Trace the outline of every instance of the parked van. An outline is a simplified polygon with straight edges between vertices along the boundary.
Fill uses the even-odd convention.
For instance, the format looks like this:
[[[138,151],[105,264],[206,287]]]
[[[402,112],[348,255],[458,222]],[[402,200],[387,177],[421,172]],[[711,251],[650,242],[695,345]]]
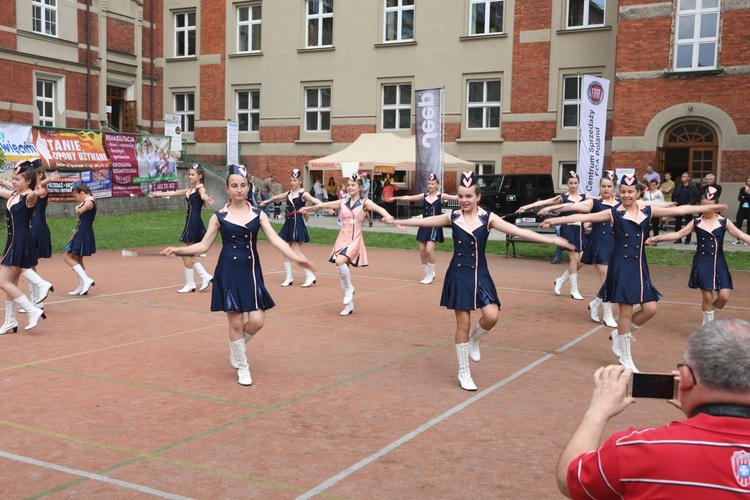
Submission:
[[[476,176],[481,189],[480,207],[502,216],[514,213],[521,206],[540,200],[555,197],[553,179],[550,174],[493,174]],[[457,203],[446,203],[450,209],[458,207]]]

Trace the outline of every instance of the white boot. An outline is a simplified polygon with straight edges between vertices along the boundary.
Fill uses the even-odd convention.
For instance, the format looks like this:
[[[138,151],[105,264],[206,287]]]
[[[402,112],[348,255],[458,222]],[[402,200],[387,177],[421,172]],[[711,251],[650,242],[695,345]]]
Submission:
[[[213,280],[213,276],[207,273],[203,267],[201,263],[195,263],[193,266],[193,270],[198,273],[199,277],[201,278],[202,282],[201,286],[199,290],[202,291],[208,288]]]
[[[589,303],[588,307],[590,311],[590,316],[593,321],[599,323],[600,319],[599,311],[602,306],[602,301],[598,296],[594,300]]]
[[[425,277],[419,282],[422,284],[431,284],[436,276],[434,269],[435,264],[428,263],[423,266],[425,273]]]
[[[37,303],[37,289],[35,285],[31,282],[29,280],[28,285],[28,297],[31,303],[38,306]],[[27,312],[23,309],[19,309],[18,312],[23,313]]]
[[[236,340],[231,342],[231,347],[234,354],[234,357],[237,362],[238,368],[238,384],[245,386],[249,386],[252,384],[252,380],[246,355],[245,339]]]
[[[490,331],[482,328],[478,322],[470,331],[469,336],[469,356],[473,361],[478,362],[481,358],[479,344],[479,340]]]
[[[27,269],[22,272],[21,276],[27,279],[31,286],[32,285],[36,288],[35,293],[35,301],[31,300],[33,304],[41,303],[46,299],[49,292],[54,290],[53,285],[43,279],[32,269]]]
[[[80,264],[77,264],[71,268],[78,275],[80,288],[79,295],[87,295],[90,288],[95,285],[94,280],[88,277],[85,271]]]
[[[554,285],[554,290],[557,295],[561,294],[562,287],[564,283],[568,281],[569,277],[569,272],[570,271],[566,270],[563,275],[555,280]]]
[[[468,359],[469,353],[469,343],[463,343],[461,344],[456,344],[455,343],[459,366],[458,378],[461,388],[468,391],[476,391],[477,388],[471,376]]]
[[[235,356],[234,351],[232,345],[232,341],[229,341],[230,353],[230,362],[231,366],[235,369],[239,369],[239,364]],[[245,344],[252,340],[255,334],[250,334],[243,331],[244,340]]]
[[[286,262],[285,260],[284,264],[285,272],[286,276],[285,281],[281,283],[281,287],[286,287],[292,285],[293,283],[293,279],[292,266],[291,262]]]
[[[344,292],[343,304],[348,304],[352,301],[354,292],[355,290],[351,282],[351,278],[349,268],[346,264],[337,267],[342,283],[342,287]]]
[[[194,292],[196,288],[194,277],[194,271],[192,267],[190,268],[183,268],[186,283],[182,288],[178,290],[178,293],[187,293]]]
[[[340,313],[340,316],[347,316],[353,313],[354,311],[354,301],[350,301],[344,308]]]
[[[35,307],[25,295],[23,295],[13,300],[13,301],[25,310],[29,318],[29,324],[24,328],[27,330],[33,329],[37,325],[40,318],[46,319],[46,315],[42,309]]]
[[[622,352],[620,348],[619,333],[617,328],[610,333],[610,339],[612,343],[611,347],[612,351],[618,358],[622,356]]]
[[[711,311],[702,311],[703,319],[702,325],[704,325],[709,322],[714,321],[715,311],[713,310]]]
[[[68,292],[68,295],[80,295],[80,293],[83,287],[83,282],[80,276],[77,276],[78,280],[78,287],[74,290],[70,292]]]
[[[603,320],[606,326],[613,328],[617,328],[617,323],[613,316],[613,304],[610,302],[602,302],[603,316]]]
[[[0,328],[0,335],[5,334],[11,332],[16,333],[18,329],[18,323],[16,319],[15,312],[16,303],[10,300],[6,300],[5,304],[6,310],[5,322]]]
[[[306,277],[305,281],[302,286],[304,288],[309,287],[316,283],[316,278],[312,271],[310,269],[304,268],[304,270]]]
[[[577,273],[571,274],[569,276],[571,287],[571,297],[576,300],[583,300],[583,298],[579,292],[577,282]]]
[[[640,373],[634,364],[631,353],[631,339],[634,343],[635,338],[633,338],[631,332],[627,334],[618,336],[620,345],[621,353],[619,360],[619,364],[626,368],[630,368],[634,373]]]

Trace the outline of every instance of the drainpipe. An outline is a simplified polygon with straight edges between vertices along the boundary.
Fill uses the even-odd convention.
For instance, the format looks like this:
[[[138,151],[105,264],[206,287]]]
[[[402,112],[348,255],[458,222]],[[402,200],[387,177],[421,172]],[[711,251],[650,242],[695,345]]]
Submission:
[[[87,70],[86,83],[86,128],[91,129],[91,108],[90,104],[91,88],[91,57],[90,34],[90,0],[86,0],[86,30],[85,34],[86,40],[86,66]]]
[[[155,15],[155,8],[156,0],[150,2],[151,13],[150,46],[151,74],[150,97],[150,133],[154,134],[154,96],[155,92],[154,85],[156,80],[155,71],[155,64],[154,59],[155,55],[154,48],[154,37]]]

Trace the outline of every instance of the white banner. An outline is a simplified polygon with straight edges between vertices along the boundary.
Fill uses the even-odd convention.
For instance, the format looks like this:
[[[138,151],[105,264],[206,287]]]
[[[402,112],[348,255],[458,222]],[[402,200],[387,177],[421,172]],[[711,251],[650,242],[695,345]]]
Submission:
[[[170,151],[174,152],[181,153],[182,149],[182,143],[181,116],[177,114],[165,114],[165,135],[171,138],[170,141]]]
[[[239,157],[238,134],[238,122],[227,122],[227,165],[236,164],[240,164]]]
[[[441,180],[442,152],[442,140],[441,89],[435,89],[419,90],[415,91],[416,109],[415,137],[416,151],[415,172],[416,176],[415,193],[422,193],[427,191],[427,181],[431,173]]]
[[[580,131],[580,143],[578,157],[578,173],[580,180],[579,190],[590,196],[599,196],[599,184],[602,176],[604,165],[608,91],[609,84],[608,80],[588,75],[583,75],[581,90],[581,103],[579,123]]]

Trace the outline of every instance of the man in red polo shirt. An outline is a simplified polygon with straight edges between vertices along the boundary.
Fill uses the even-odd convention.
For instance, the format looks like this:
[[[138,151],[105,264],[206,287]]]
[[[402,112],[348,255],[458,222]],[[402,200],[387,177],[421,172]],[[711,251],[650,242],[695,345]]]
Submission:
[[[659,428],[633,429],[615,434],[600,445],[605,426],[610,419],[624,410],[634,399],[626,395],[631,370],[614,365],[598,369],[594,376],[595,386],[590,406],[560,457],[556,471],[557,485],[563,494],[571,498],[624,498],[628,499],[679,498],[709,498],[713,499],[750,498],[750,322],[728,318],[707,323],[690,336],[684,355],[684,362],[675,374],[679,382],[679,401],[670,401],[682,409],[688,418]]]

